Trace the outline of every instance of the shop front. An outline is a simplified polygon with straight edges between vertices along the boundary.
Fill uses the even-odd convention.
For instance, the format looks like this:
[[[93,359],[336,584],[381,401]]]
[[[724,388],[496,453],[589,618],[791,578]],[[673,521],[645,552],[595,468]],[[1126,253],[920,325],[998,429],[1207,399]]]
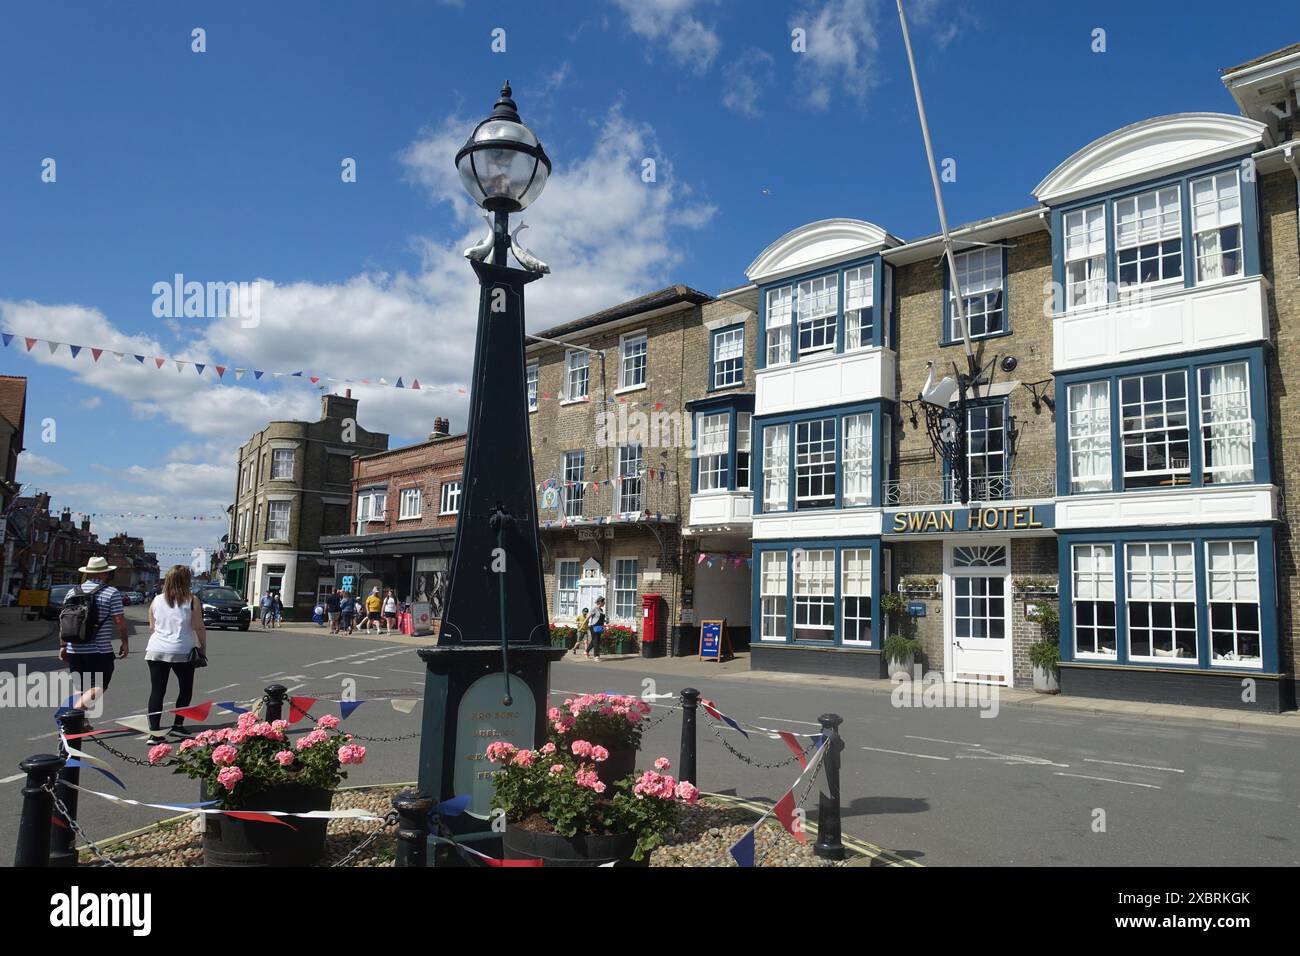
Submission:
[[[369,595],[376,587],[382,593],[391,587],[403,610],[412,613],[421,630],[434,631],[443,606],[449,562],[455,539],[455,527],[375,535],[322,537],[323,558],[319,586],[323,595],[333,590],[346,590],[358,595]]]

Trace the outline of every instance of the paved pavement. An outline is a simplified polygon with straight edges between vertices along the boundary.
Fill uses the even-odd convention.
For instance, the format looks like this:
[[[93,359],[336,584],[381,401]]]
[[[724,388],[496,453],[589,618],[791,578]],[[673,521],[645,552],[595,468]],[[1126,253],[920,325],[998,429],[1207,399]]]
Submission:
[[[554,666],[551,683],[555,700],[580,691],[672,694],[655,702],[656,725],[645,735],[642,763],[661,754],[677,760],[681,723],[671,707],[683,686],[694,686],[742,721],[813,734],[819,714],[830,711],[843,715],[845,834],[925,865],[1124,865],[1299,864],[1300,742],[1294,717],[1276,717],[1264,725],[1245,725],[1232,713],[1222,722],[1173,716],[1178,708],[1101,712],[1057,698],[1000,699],[995,718],[976,707],[900,707],[879,683],[747,674],[744,660],[719,665],[691,659],[648,661],[637,658],[591,662],[571,657]],[[377,738],[417,733],[422,705],[404,715],[386,701],[422,697],[423,669],[414,649],[428,639],[329,636],[316,628],[296,626],[273,632],[213,632],[209,666],[196,683],[196,700],[250,699],[275,680],[301,694],[337,698],[345,680],[355,680],[362,705],[346,723],[352,732]],[[796,766],[766,769],[735,757],[723,743],[757,763],[776,763],[790,756],[779,741],[716,728],[701,714],[699,733],[700,786],[764,804],[776,800],[798,775]],[[7,862],[15,836],[21,781],[11,778],[21,757],[55,748],[49,711],[23,708],[7,712],[0,740],[0,862]],[[105,706],[108,717],[145,710],[143,608],[127,610],[136,632],[131,658],[120,664]],[[418,736],[389,743],[369,743],[368,761],[347,780],[351,784],[402,782],[415,778]],[[193,800],[196,786],[190,779],[113,760],[113,768],[137,800]],[[171,814],[115,805],[87,796],[80,818],[92,837],[118,834]],[[58,669],[52,641],[0,655],[0,671]],[[143,757],[144,739],[130,736],[112,742],[124,752]],[[113,784],[91,772],[87,784],[112,791]],[[807,806],[815,822],[815,793]]]
[[[28,620],[24,609],[16,607],[0,608],[0,651],[11,650],[35,643],[51,636],[55,631],[58,622],[39,618]]]

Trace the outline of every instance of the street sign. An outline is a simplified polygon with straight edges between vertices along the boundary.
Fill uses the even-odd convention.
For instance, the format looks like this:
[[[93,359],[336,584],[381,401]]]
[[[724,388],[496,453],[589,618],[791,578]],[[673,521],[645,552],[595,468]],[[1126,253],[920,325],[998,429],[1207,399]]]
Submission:
[[[706,620],[701,623],[700,650],[700,660],[711,660],[720,661],[733,657],[730,639],[726,631],[726,619],[719,620]]]
[[[927,612],[926,603],[917,601],[919,602],[908,602],[907,607],[907,615],[914,617],[925,617]]]

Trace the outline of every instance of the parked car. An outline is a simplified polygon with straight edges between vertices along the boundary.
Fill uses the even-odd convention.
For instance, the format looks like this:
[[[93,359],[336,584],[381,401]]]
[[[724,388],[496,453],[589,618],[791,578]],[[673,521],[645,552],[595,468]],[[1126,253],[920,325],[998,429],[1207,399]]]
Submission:
[[[194,592],[200,599],[205,626],[224,629],[235,627],[242,631],[248,631],[252,616],[241,595],[233,589],[216,585],[200,585]]]
[[[48,620],[57,619],[61,610],[63,602],[67,595],[76,585],[69,584],[53,585],[50,591],[47,605],[41,611],[42,618]]]

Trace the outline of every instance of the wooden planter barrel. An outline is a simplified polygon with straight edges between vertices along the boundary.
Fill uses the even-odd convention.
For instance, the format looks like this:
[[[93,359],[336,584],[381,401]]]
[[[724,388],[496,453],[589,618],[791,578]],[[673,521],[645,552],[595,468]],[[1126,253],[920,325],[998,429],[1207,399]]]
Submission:
[[[638,862],[630,860],[636,845],[636,837],[633,833],[601,835],[579,833],[570,839],[554,833],[539,832],[523,829],[508,823],[503,838],[504,858],[510,860],[543,860],[543,867],[596,867],[613,862],[615,866],[639,867],[649,865],[649,856]]]
[[[611,789],[615,781],[625,778],[634,772],[638,749],[621,743],[616,745],[603,740],[592,738],[590,743],[604,747],[611,753],[607,760],[594,764],[598,778]],[[613,793],[607,790],[606,797],[612,797]]]
[[[245,820],[222,814],[207,814],[203,839],[204,865],[215,867],[311,866],[324,855],[328,820],[282,817],[289,826],[266,822]],[[295,812],[330,809],[332,791],[290,783],[277,785],[257,794],[239,806],[239,810],[277,810]],[[201,787],[201,800],[213,799],[205,787]]]

